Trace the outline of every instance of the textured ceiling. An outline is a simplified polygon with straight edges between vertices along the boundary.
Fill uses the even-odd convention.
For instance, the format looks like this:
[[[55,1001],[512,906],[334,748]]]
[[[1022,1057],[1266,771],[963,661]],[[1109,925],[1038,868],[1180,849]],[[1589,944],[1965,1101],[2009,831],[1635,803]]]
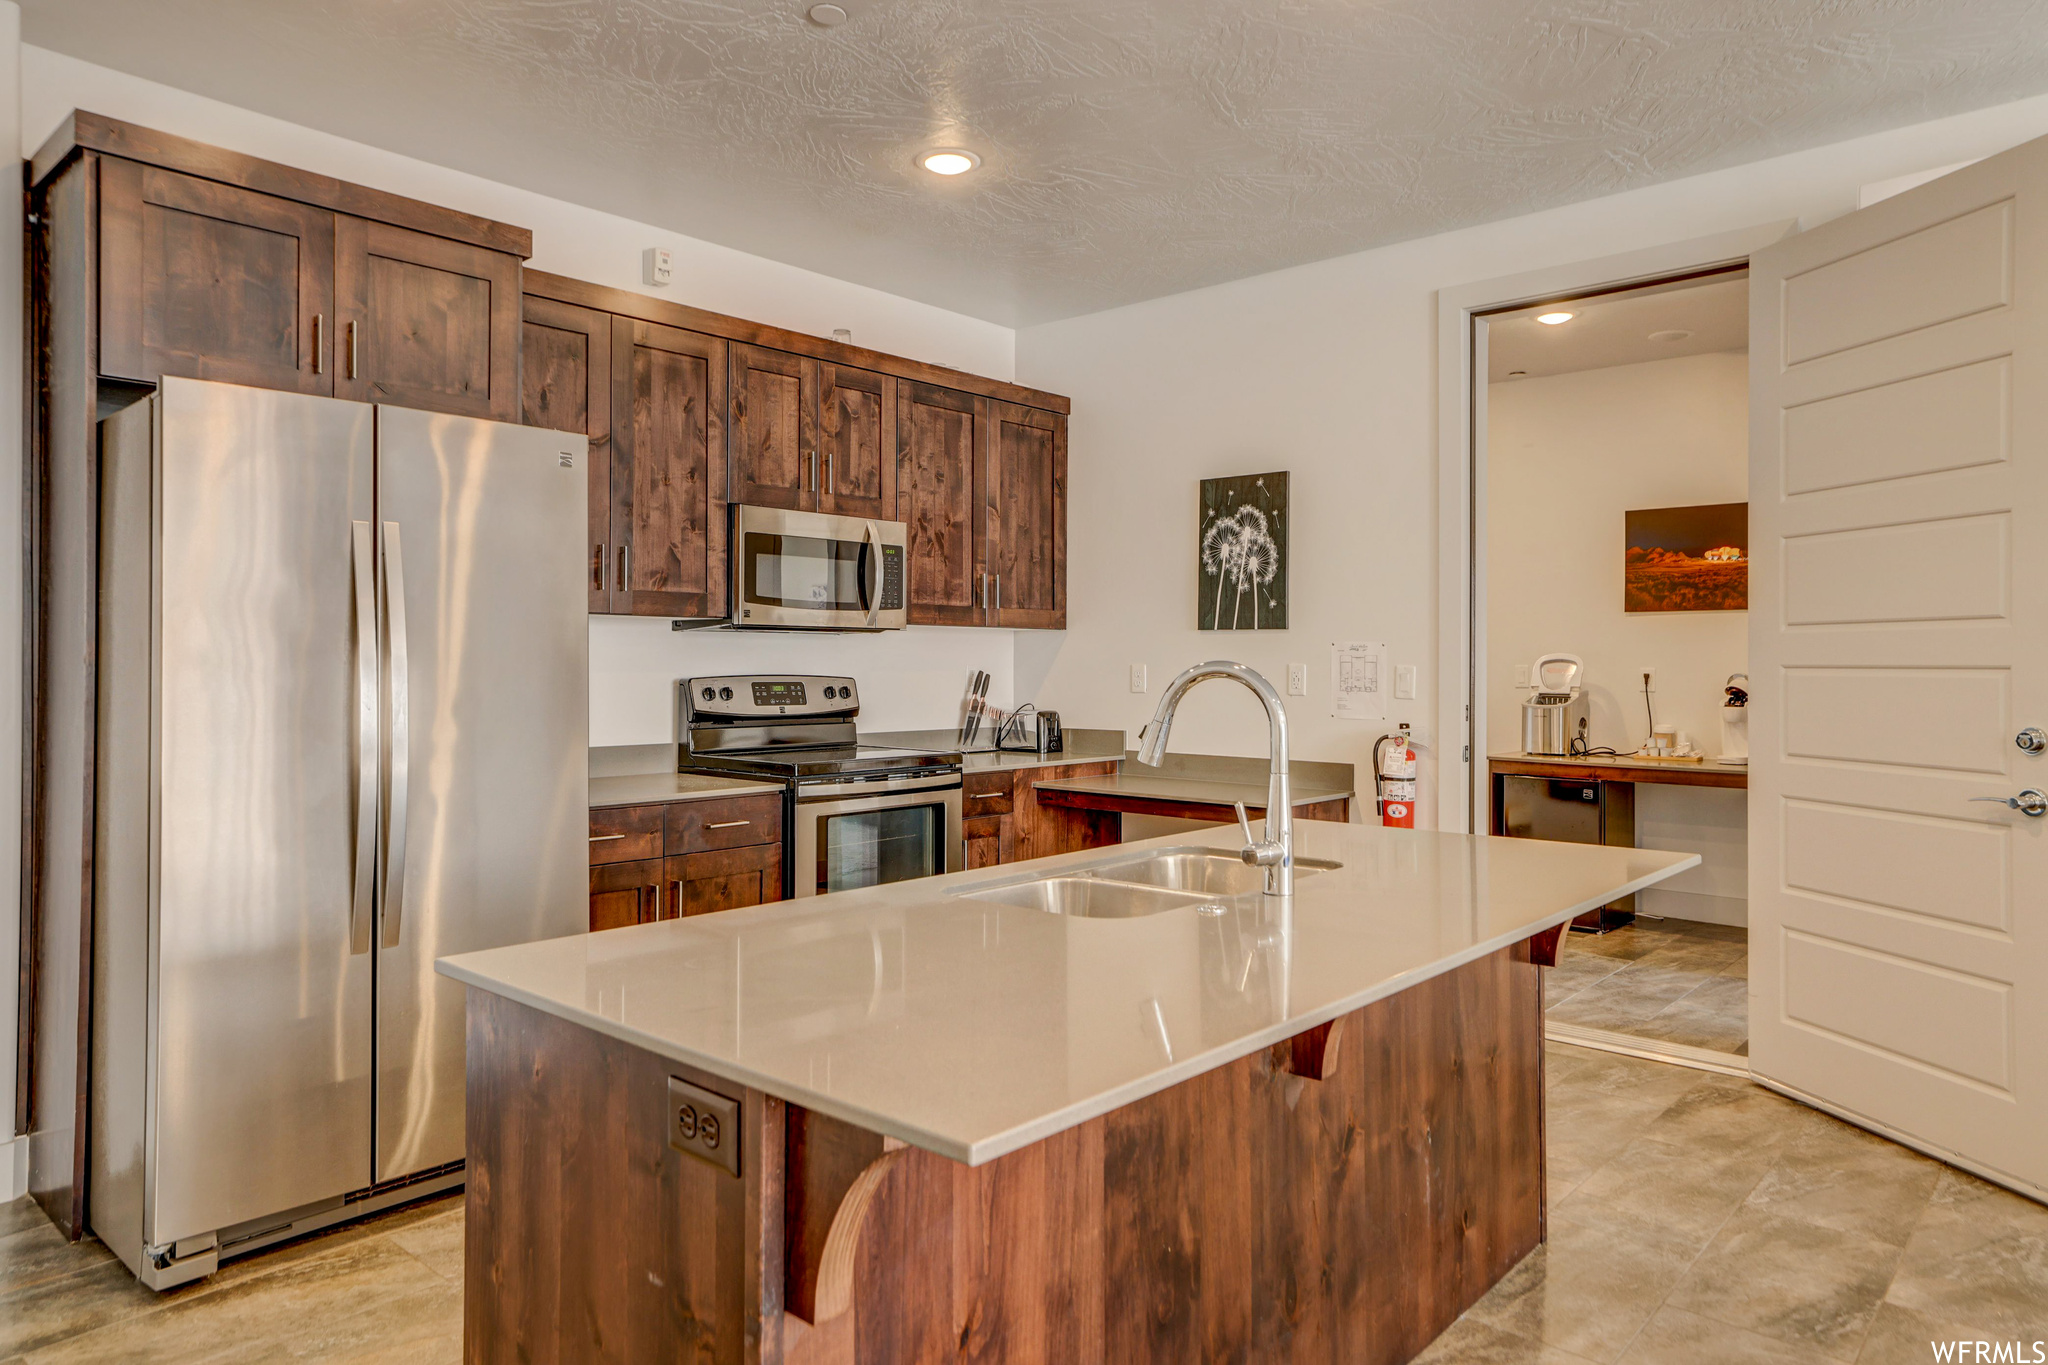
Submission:
[[[1489,382],[1498,383],[1713,352],[1746,351],[1748,344],[1748,274],[1742,269],[1678,286],[1662,285],[1500,313],[1488,317],[1487,354]],[[1559,310],[1573,312],[1573,319],[1558,326],[1536,322],[1538,314]]]
[[[1021,324],[1092,311],[2048,91],[2048,0],[1006,0],[842,0],[852,19],[829,31],[808,23],[798,0],[21,0],[27,41],[311,126],[1000,322]],[[947,182],[913,168],[915,151],[951,143],[983,155],[981,171]]]

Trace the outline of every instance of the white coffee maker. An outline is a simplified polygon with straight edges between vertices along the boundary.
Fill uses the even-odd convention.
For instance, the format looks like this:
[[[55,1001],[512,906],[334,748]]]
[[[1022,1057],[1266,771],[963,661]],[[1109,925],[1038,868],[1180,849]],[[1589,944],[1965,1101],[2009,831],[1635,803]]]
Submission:
[[[1746,766],[1748,761],[1747,722],[1748,678],[1746,673],[1737,673],[1729,676],[1724,689],[1725,696],[1721,724],[1722,738],[1721,753],[1717,761],[1723,764]]]

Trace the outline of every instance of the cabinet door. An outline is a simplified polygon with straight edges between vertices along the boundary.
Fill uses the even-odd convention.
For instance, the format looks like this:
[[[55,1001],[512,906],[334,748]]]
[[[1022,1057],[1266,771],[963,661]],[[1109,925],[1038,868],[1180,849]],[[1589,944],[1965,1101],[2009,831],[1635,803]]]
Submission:
[[[986,565],[983,552],[985,490],[980,436],[985,410],[980,400],[956,391],[924,383],[899,382],[898,518],[907,524],[910,573],[908,620],[918,624],[986,625],[983,591]]]
[[[689,916],[773,902],[782,899],[782,845],[777,843],[738,847],[668,858],[666,876],[670,886],[670,915]]]
[[[590,869],[589,928],[593,932],[635,924],[652,922],[660,915],[663,887],[663,860],[657,859],[594,866]]]
[[[520,261],[510,254],[345,215],[337,218],[335,273],[340,328],[335,337],[336,396],[512,422],[519,419]]]
[[[614,318],[612,340],[612,415],[611,610],[616,613],[699,618],[724,616],[727,608],[725,416],[728,344],[721,339],[627,318]]]
[[[150,383],[168,374],[316,394],[333,393],[335,214],[325,210],[108,156],[100,167],[100,373]]]
[[[590,439],[587,477],[590,550],[586,583],[590,613],[611,611],[611,535],[610,348],[612,321],[610,315],[532,296],[525,299],[521,365],[522,421],[528,425],[585,434]]]
[[[965,847],[965,867],[969,870],[1000,865],[1014,860],[1013,823],[1006,817],[990,817],[981,819],[968,819],[963,822],[963,835]]]
[[[743,504],[792,509],[817,508],[816,363],[795,355],[738,343],[732,349],[733,500]]]
[[[1065,521],[1066,437],[1064,417],[1040,410],[997,401],[989,406],[989,477],[993,493],[988,533],[993,623],[1000,627],[1055,629],[1065,628]]]
[[[897,509],[896,427],[896,378],[860,369],[819,362],[817,391],[819,396],[818,445],[821,461],[819,510],[832,514],[878,520],[896,520]]]

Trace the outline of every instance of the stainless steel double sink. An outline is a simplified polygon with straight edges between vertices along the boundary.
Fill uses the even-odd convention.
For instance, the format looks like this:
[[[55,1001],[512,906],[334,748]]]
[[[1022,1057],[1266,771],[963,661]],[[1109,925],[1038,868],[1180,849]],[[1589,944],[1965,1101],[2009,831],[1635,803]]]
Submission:
[[[1232,898],[1263,893],[1264,872],[1231,854],[1204,847],[1179,847],[1120,855],[1044,877],[979,886],[954,893],[961,896],[1083,918],[1137,918],[1180,908],[1221,915]],[[1342,866],[1333,861],[1296,857],[1295,876],[1299,878]]]

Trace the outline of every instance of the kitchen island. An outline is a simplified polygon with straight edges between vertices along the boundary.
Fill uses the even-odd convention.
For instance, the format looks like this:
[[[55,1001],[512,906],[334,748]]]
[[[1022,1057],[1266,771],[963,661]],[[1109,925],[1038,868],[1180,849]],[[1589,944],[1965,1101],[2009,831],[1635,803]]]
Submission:
[[[1296,854],[1337,866],[1302,872],[1292,899],[1213,895],[1135,918],[1086,918],[1034,909],[1020,883],[1199,844],[1235,854],[1237,839],[1218,830],[812,899],[447,958],[439,969],[469,986],[467,1359],[819,1362],[994,1361],[1407,1361],[1538,1243],[1544,1230],[1540,968],[1571,916],[1694,865],[1691,855],[1302,822]]]

